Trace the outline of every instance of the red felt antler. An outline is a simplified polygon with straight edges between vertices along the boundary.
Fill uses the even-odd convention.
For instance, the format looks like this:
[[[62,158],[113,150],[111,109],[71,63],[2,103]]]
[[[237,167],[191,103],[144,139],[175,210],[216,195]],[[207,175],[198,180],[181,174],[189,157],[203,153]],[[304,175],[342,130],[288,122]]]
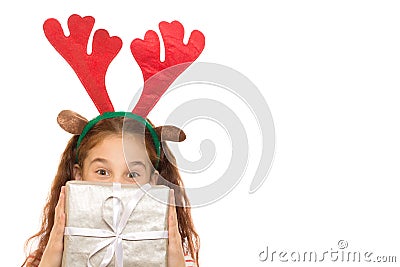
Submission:
[[[97,30],[94,34],[91,54],[87,55],[87,46],[90,34],[92,31],[95,19],[91,16],[81,17],[78,15],[71,15],[68,20],[68,27],[70,31],[70,36],[66,37],[59,22],[55,19],[50,19],[46,20],[43,26],[45,34],[48,40],[70,65],[76,73],[98,110],[101,114],[108,111],[115,111],[106,90],[105,81],[105,77],[108,67],[120,50],[122,46],[122,40],[116,36],[110,37],[107,31],[103,29]]]
[[[204,48],[205,42],[204,34],[197,30],[192,31],[187,45],[183,44],[184,33],[184,29],[181,23],[177,21],[173,21],[172,23],[162,22],[159,25],[165,48],[165,61],[161,63],[160,56],[160,42],[157,33],[150,30],[146,32],[144,40],[138,39],[133,40],[131,44],[131,52],[142,70],[143,76],[145,82],[142,94],[137,104],[132,112],[145,118],[151,110],[174,80],[198,57]],[[154,75],[168,68],[179,64],[179,66],[157,76],[156,79],[149,79]]]

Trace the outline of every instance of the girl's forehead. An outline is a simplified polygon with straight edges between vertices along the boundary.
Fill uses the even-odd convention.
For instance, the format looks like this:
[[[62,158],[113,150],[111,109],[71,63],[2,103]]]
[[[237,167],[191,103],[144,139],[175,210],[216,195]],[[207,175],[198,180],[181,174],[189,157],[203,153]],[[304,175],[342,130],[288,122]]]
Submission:
[[[122,135],[124,136],[116,135],[111,135],[106,137],[98,143],[90,150],[88,154],[88,158],[98,157],[109,158],[119,158],[124,157],[127,161],[140,160],[147,160],[148,158],[146,148],[144,142],[143,136],[134,134]]]
[[[129,135],[127,136],[123,136],[122,140],[123,152],[127,160],[131,160],[130,159],[134,160],[137,158],[148,161],[148,156],[146,148],[145,143],[144,137],[139,135]]]
[[[127,151],[131,150],[128,148],[132,147],[136,148],[140,148],[141,150],[145,150],[145,141],[144,136],[136,134],[125,134],[120,137],[121,141],[124,150],[126,149]]]

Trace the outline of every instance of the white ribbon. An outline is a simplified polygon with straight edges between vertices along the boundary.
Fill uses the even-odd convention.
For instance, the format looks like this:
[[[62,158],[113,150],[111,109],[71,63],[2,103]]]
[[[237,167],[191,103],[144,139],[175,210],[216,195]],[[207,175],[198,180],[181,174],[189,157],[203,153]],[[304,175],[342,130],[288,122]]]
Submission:
[[[103,248],[108,247],[99,267],[106,267],[111,262],[114,255],[115,255],[115,259],[116,267],[123,267],[123,253],[122,240],[132,241],[141,240],[150,240],[155,239],[168,238],[168,231],[153,231],[122,234],[123,231],[131,214],[140,200],[151,187],[150,183],[141,186],[141,190],[137,190],[130,201],[128,203],[124,210],[123,204],[120,198],[121,184],[117,183],[113,183],[113,195],[104,200],[103,205],[103,211],[105,201],[113,197],[113,225],[110,225],[103,215],[103,219],[112,230],[73,227],[65,227],[64,235],[93,237],[108,238],[108,239],[101,242],[93,249],[88,258],[87,265],[88,267],[92,267],[90,260],[93,256]],[[123,212],[120,219],[118,220],[119,214],[122,207]]]

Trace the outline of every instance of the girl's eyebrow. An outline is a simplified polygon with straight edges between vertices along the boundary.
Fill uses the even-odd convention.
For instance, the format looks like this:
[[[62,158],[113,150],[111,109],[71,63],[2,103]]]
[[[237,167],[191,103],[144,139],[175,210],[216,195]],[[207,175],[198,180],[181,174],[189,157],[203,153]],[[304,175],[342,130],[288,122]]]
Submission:
[[[131,161],[133,162],[129,162],[129,166],[133,166],[140,165],[144,167],[146,170],[146,164],[145,166],[144,162],[140,161]]]
[[[99,158],[99,157],[94,159],[88,164],[90,165],[97,162],[102,163],[104,164],[108,162],[105,158]]]

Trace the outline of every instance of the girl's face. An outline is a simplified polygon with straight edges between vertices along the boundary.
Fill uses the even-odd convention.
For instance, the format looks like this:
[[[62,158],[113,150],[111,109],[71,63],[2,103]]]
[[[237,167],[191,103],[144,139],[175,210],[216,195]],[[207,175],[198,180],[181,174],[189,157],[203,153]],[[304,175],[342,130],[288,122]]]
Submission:
[[[135,135],[124,136],[124,144],[129,146],[130,149],[124,151],[123,147],[122,136],[110,135],[90,150],[83,162],[83,167],[81,167],[77,164],[75,164],[73,174],[75,180],[126,183],[137,183],[142,185],[146,183],[156,184],[158,176],[158,172],[156,171],[152,172],[152,165],[148,157],[145,146],[142,141],[142,137]]]

